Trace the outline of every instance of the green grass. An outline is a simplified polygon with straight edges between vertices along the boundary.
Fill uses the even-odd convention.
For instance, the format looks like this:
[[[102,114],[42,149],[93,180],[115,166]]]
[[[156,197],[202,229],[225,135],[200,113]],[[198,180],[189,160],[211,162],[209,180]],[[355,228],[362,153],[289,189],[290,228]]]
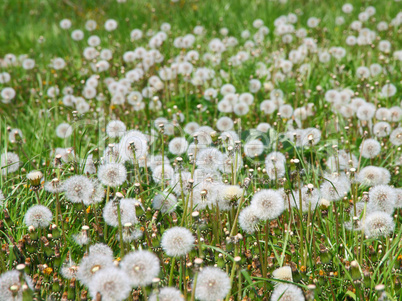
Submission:
[[[46,228],[30,234],[24,222],[25,212],[39,200],[55,213],[57,196],[40,189],[37,196],[26,177],[29,171],[40,169],[46,182],[60,175],[61,181],[83,172],[83,162],[91,152],[98,168],[98,161],[107,145],[119,141],[106,136],[105,127],[111,119],[120,119],[130,128],[149,134],[157,117],[173,118],[173,113],[185,113],[189,106],[189,118],[180,124],[174,135],[179,135],[186,122],[194,121],[215,128],[218,117],[229,116],[236,120],[235,128],[244,144],[260,122],[269,122],[274,129],[265,134],[257,133],[266,146],[264,154],[254,159],[243,157],[245,166],[238,171],[236,178],[231,172],[222,176],[228,183],[243,184],[251,176],[251,184],[245,188],[244,202],[247,206],[258,189],[279,188],[299,190],[298,181],[318,187],[325,181],[325,161],[336,152],[332,145],[348,150],[359,158],[359,147],[364,139],[359,129],[361,125],[355,116],[349,120],[332,111],[324,98],[325,91],[336,88],[350,88],[368,101],[388,108],[401,105],[401,61],[392,58],[392,53],[402,47],[401,29],[394,28],[376,34],[392,43],[391,54],[383,58],[377,47],[346,46],[345,39],[349,34],[355,34],[348,26],[369,4],[376,7],[375,19],[364,24],[374,31],[379,20],[390,21],[400,10],[400,3],[393,1],[350,1],[354,7],[353,13],[347,16],[340,11],[343,4],[335,1],[290,1],[286,4],[265,0],[247,1],[160,1],[128,0],[125,4],[110,0],[102,1],[45,0],[41,1],[1,0],[0,5],[0,58],[9,53],[17,55],[26,54],[37,62],[34,70],[24,70],[21,66],[1,67],[0,72],[10,72],[11,82],[0,85],[0,91],[5,87],[14,87],[17,96],[10,104],[0,103],[0,153],[16,152],[22,161],[21,167],[16,173],[0,174],[0,187],[6,198],[0,214],[0,272],[15,269],[18,263],[26,263],[25,271],[32,277],[42,277],[42,286],[34,293],[38,300],[54,297],[58,300],[65,292],[70,300],[76,300],[88,289],[77,281],[74,288],[59,274],[62,263],[69,257],[79,264],[87,248],[74,242],[73,235],[81,231],[86,215],[82,204],[72,204],[60,193],[66,238],[54,237],[60,233]],[[186,260],[176,259],[176,266],[160,247],[161,234],[171,226],[183,224],[198,238],[204,238],[188,255],[186,262],[194,264],[194,258],[203,257],[205,266],[216,264],[231,277],[231,300],[268,300],[274,288],[270,273],[285,264],[292,266],[294,284],[302,288],[307,298],[312,296],[317,300],[378,300],[380,293],[374,288],[379,284],[385,284],[385,294],[392,300],[401,300],[402,234],[401,209],[396,209],[394,219],[396,227],[390,238],[368,239],[360,232],[348,231],[344,225],[356,200],[361,200],[370,187],[353,184],[357,197],[350,191],[344,200],[334,202],[327,208],[319,206],[307,215],[294,208],[269,223],[260,223],[259,230],[251,236],[234,223],[237,206],[226,212],[219,212],[216,207],[201,211],[199,222],[189,222],[191,212],[184,211],[186,199],[177,194],[178,206],[174,214],[157,214],[152,207],[152,198],[166,188],[152,180],[152,171],[139,168],[140,178],[136,180],[134,164],[127,163],[128,181],[121,186],[111,189],[110,200],[120,191],[126,197],[140,199],[146,211],[138,209],[139,225],[146,233],[138,242],[124,245],[126,253],[141,246],[156,253],[162,261],[159,287],[168,286],[171,267],[173,272],[173,284],[184,293],[183,279],[192,282],[197,270],[189,265],[184,271],[180,264]],[[222,53],[222,62],[216,66],[200,61],[194,65],[213,68],[218,76],[221,69],[229,73],[229,82],[236,86],[238,93],[247,92],[250,78],[256,76],[257,62],[263,62],[276,73],[273,63],[276,56],[296,48],[302,41],[294,37],[294,42],[286,46],[274,32],[274,19],[291,12],[299,16],[295,28],[306,27],[307,18],[314,16],[322,19],[318,29],[309,29],[308,36],[316,39],[319,48],[344,47],[348,52],[343,59],[325,64],[319,62],[316,54],[309,54],[304,61],[311,64],[312,70],[306,75],[296,73],[273,86],[285,92],[285,102],[296,108],[313,102],[316,113],[302,122],[303,128],[317,126],[322,132],[321,141],[314,147],[299,148],[278,133],[284,133],[287,121],[273,114],[265,117],[258,105],[271,96],[263,89],[255,93],[255,103],[248,114],[242,117],[218,112],[215,103],[207,101],[202,96],[203,91],[212,85],[210,81],[199,87],[185,84],[181,75],[169,93],[166,88],[154,94],[163,101],[163,109],[157,112],[144,111],[136,112],[128,105],[111,105],[109,92],[102,81],[109,76],[117,80],[136,65],[122,62],[123,53],[141,46],[146,47],[149,39],[145,33],[149,30],[158,31],[164,21],[173,26],[167,40],[160,49],[166,60],[146,72],[144,79],[132,85],[134,90],[140,91],[148,85],[147,80],[171,59],[186,51],[172,47],[174,38],[191,32],[196,25],[204,26],[207,34],[196,38],[195,47],[202,54],[208,51],[208,42],[215,37],[222,38],[218,31],[225,26],[241,45]],[[81,55],[90,34],[96,34],[101,38],[101,47],[113,50],[110,70],[100,74],[98,90],[106,95],[106,101],[89,100],[91,112],[75,115],[74,108],[63,106],[61,94],[53,99],[47,96],[47,88],[72,86],[76,95],[80,95],[86,79],[94,73]],[[259,17],[271,31],[255,50],[260,55],[239,66],[230,66],[226,60],[244,48],[240,34],[245,29],[256,32],[251,23]],[[101,216],[105,201],[88,208],[91,243],[103,241],[113,249],[115,258],[122,257],[121,245],[115,236],[119,229],[105,225]],[[386,138],[379,138],[383,143],[381,153],[373,159],[362,158],[360,168],[370,165],[383,166],[392,173],[390,185],[401,188],[402,180],[395,160],[402,152]],[[263,173],[265,156],[276,149],[287,155],[285,182],[272,181]],[[356,77],[356,69],[374,63],[385,65],[393,69],[374,78],[362,80]],[[59,169],[54,167],[54,149],[58,147],[73,147],[77,158]],[[162,149],[172,162],[178,157],[167,152],[171,136],[158,134],[149,151],[152,155],[160,154]],[[88,18],[98,22],[98,28],[92,33],[85,31],[85,39],[76,43],[69,37],[73,29],[83,29]],[[66,139],[57,138],[54,130],[62,121],[74,125],[74,134]],[[388,81],[395,85],[398,91],[394,97],[380,99],[379,92]],[[51,59],[62,56],[68,64],[64,70],[55,70],[49,66]],[[118,20],[118,29],[108,34],[102,27],[107,18]],[[10,129],[21,129],[23,140],[14,144],[8,139]],[[158,286],[150,286],[134,290],[142,301]],[[136,28],[143,29],[144,38],[134,42],[130,41],[130,31]],[[231,229],[245,237],[236,243],[226,243]],[[69,18],[73,24],[67,32],[59,27],[60,19]],[[193,162],[183,153],[183,168],[193,171]],[[349,264],[355,259],[359,264],[359,278]],[[346,24],[336,26],[335,17],[345,15]],[[46,247],[34,234],[45,236],[51,245]],[[107,239],[95,229],[99,226],[107,230]],[[294,157],[301,161],[297,166],[290,162]],[[227,151],[227,146],[217,143],[221,151]],[[309,291],[308,284],[316,284],[316,290]],[[51,271],[42,268],[46,262]],[[191,135],[183,134],[191,143]],[[393,129],[402,124],[393,122]],[[235,261],[235,256],[241,256],[240,262]],[[265,267],[268,276],[261,275]],[[199,111],[197,104],[205,108]],[[140,190],[135,184],[140,181]]]

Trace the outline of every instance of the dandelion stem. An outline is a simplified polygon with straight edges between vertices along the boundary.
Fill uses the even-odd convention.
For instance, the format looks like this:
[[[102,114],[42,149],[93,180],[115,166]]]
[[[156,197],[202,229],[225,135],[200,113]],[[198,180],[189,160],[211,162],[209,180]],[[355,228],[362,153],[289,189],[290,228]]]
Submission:
[[[233,223],[232,228],[230,233],[230,237],[234,236],[234,234],[236,227],[239,214],[244,201],[244,195],[245,191],[243,188],[242,196],[239,204],[237,210]]]
[[[233,260],[233,263],[231,271],[230,279],[230,283],[233,283],[234,278],[236,271],[236,264],[237,266],[236,260]],[[234,247],[235,247],[235,250],[234,257],[236,257],[238,253],[238,247],[237,242]],[[230,294],[229,292],[226,297],[226,301],[229,301],[231,295]]]
[[[191,293],[191,299],[189,300],[194,301],[195,299],[195,292],[197,281],[198,275],[198,271],[197,271],[194,277],[193,285]]]
[[[169,286],[172,286],[173,284],[173,276],[175,265],[175,260],[176,260],[174,256],[171,261],[171,267],[169,277]]]
[[[122,229],[121,213],[120,206],[120,202],[118,199],[117,203],[117,207],[118,223],[118,227],[120,242],[120,257],[123,257],[125,253],[124,250],[124,245]]]
[[[35,192],[39,206],[41,203],[40,198],[38,190],[35,190]]]

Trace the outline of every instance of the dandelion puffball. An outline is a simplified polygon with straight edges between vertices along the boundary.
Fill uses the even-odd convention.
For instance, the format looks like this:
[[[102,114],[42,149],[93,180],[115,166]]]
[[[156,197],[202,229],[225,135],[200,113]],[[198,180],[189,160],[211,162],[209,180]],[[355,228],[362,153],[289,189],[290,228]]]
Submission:
[[[269,220],[274,219],[280,216],[285,209],[284,202],[283,198],[279,192],[271,189],[263,189],[253,195],[250,205],[254,210],[254,214],[261,220]]]
[[[172,227],[164,232],[162,236],[161,245],[165,253],[169,256],[176,257],[183,256],[187,254],[192,250],[194,243],[195,239],[191,232],[187,229],[183,227]]]
[[[227,274],[220,269],[216,267],[205,267],[199,273],[197,279],[195,290],[195,297],[202,301],[208,301],[223,300],[229,292],[231,288],[231,284],[230,279]]]
[[[53,218],[53,215],[50,209],[45,206],[41,205],[35,205],[31,207],[30,207],[25,214],[25,217],[24,221],[27,226],[32,226],[35,228],[44,228],[50,225],[51,222]]]

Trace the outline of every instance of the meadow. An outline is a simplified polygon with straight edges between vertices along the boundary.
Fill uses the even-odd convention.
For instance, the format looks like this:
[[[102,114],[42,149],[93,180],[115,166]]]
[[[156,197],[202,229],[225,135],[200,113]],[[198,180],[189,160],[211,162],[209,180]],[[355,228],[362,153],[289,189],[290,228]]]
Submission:
[[[402,149],[402,10],[401,1],[231,0],[108,0],[102,1],[0,0],[0,301],[31,300],[102,300],[199,301],[284,300],[402,300]]]

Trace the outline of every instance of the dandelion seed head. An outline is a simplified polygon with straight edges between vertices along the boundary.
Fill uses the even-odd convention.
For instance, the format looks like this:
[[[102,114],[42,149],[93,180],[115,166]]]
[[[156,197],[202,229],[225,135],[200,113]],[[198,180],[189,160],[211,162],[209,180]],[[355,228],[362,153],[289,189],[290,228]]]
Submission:
[[[107,164],[100,165],[98,171],[98,178],[101,183],[106,186],[115,187],[122,185],[126,180],[127,178],[127,171],[124,165],[120,163],[105,163]]]
[[[183,137],[177,137],[175,138],[174,138],[170,141],[168,146],[169,152],[175,155],[180,155],[186,152],[187,148],[188,148],[188,144],[187,140]]]
[[[90,246],[89,249],[89,254],[92,255],[97,255],[95,254],[103,255],[113,258],[113,250],[107,245],[103,243],[97,243],[95,244]]]
[[[387,185],[378,185],[370,189],[369,194],[369,198],[368,207],[373,209],[372,210],[385,212],[389,214],[392,214],[394,210],[397,196],[395,189]]]
[[[391,177],[390,172],[386,169],[381,167],[373,166],[367,166],[363,168],[362,168],[357,176],[357,181],[362,184],[367,186],[386,185],[390,182]]]
[[[27,177],[28,180],[32,182],[38,181],[42,179],[43,175],[41,171],[37,170],[32,170],[34,171],[29,172],[26,177]]]
[[[385,236],[389,236],[394,230],[395,224],[392,218],[388,213],[382,212],[373,212],[366,216],[364,223],[364,230],[365,234],[370,238],[375,238]]]
[[[105,255],[97,254],[90,254],[82,259],[79,265],[77,276],[77,279],[83,284],[87,286],[89,285],[93,277],[97,273],[101,270],[110,268],[114,266],[113,257]]]
[[[302,140],[302,145],[304,146],[315,145],[320,141],[321,137],[321,131],[315,128],[308,128],[303,131]]]
[[[121,139],[119,145],[119,151],[121,156],[124,161],[128,161],[133,162],[134,158],[134,150],[135,152],[135,156],[137,160],[141,157],[146,155],[148,151],[148,145],[146,136],[141,132],[134,130],[132,130],[123,135]]]
[[[252,158],[260,156],[263,152],[265,147],[264,148],[264,144],[261,141],[257,139],[255,139],[248,141],[244,146],[244,152],[248,158],[249,157]]]
[[[194,207],[198,210],[202,210],[208,208],[206,207],[212,208],[212,206],[216,203],[218,196],[218,192],[219,186],[220,188],[219,182],[212,182],[208,180],[202,180],[204,181],[200,182],[194,187],[193,192],[193,203]],[[194,208],[189,208],[192,209]]]
[[[106,128],[106,132],[108,136],[112,138],[124,136],[126,129],[126,125],[121,121],[117,120],[113,120],[109,122]]]
[[[318,204],[320,199],[321,199],[321,195],[319,189],[314,189],[310,190],[307,186],[303,186],[301,190],[302,207],[302,211],[305,213],[309,211],[309,207],[311,208],[311,212],[314,212],[315,209]],[[294,198],[291,195],[290,200],[291,206],[300,209],[300,194],[298,190],[297,190],[293,192]]]
[[[275,279],[284,280],[284,281],[293,282],[292,271],[291,267],[289,266],[284,266],[274,270],[272,273],[272,277]]]
[[[183,227],[172,227],[164,232],[162,236],[161,245],[164,251],[168,256],[177,257],[183,256],[189,253],[193,248],[194,243],[195,239],[191,232],[187,229]]]
[[[21,163],[18,155],[12,152],[6,152],[8,153],[3,153],[0,158],[0,165],[3,175],[5,175],[8,173],[12,173],[18,170]]]
[[[88,235],[87,231],[83,230],[76,234],[75,234],[72,236],[75,243],[76,243],[80,246],[84,246],[89,244],[90,242],[90,237]]]
[[[228,117],[224,116],[224,117],[219,118],[216,124],[216,126],[218,130],[223,132],[224,131],[229,131],[233,129],[234,125],[234,123],[232,119]]]
[[[238,204],[241,198],[244,190],[237,185],[232,185],[218,184],[216,188],[217,196],[216,200],[216,204],[219,206],[219,210],[222,211],[229,210]]]
[[[182,191],[182,187],[184,195],[187,195],[189,192],[192,185],[190,185],[190,181],[192,178],[191,173],[187,171],[181,171],[181,178],[182,186],[180,183],[180,173],[176,172],[174,175],[173,182],[172,180],[173,192],[177,195],[181,195]]]
[[[92,279],[88,285],[89,292],[93,300],[95,300],[98,292],[102,296],[102,300],[110,300],[121,301],[125,299],[129,296],[131,289],[130,283],[127,274],[123,271],[115,267],[108,267],[101,270],[94,275]]]
[[[214,170],[218,169],[219,165],[223,164],[222,163],[223,154],[217,149],[212,147],[210,147],[200,150],[200,151],[196,158],[196,165],[201,168]]]
[[[64,263],[62,266],[60,270],[60,272],[63,278],[68,279],[72,279],[77,277],[78,267],[78,266],[74,261],[70,261],[72,262]]]
[[[21,276],[20,272],[16,270],[10,270],[12,271],[7,271],[0,275],[0,300],[23,300],[23,291],[20,278]],[[34,289],[32,280],[27,274],[22,277],[25,284],[32,290]]]
[[[79,175],[75,175],[65,180],[63,184],[63,190],[64,188],[66,198],[70,201],[74,203],[78,203],[85,202],[89,200],[93,192],[94,188],[93,182],[88,178],[84,176]]]
[[[152,205],[154,209],[159,210],[164,214],[166,213],[170,213],[174,211],[177,204],[177,200],[176,196],[171,193],[165,192],[162,194],[157,194],[154,198],[152,202]],[[178,185],[180,186],[179,182]]]
[[[181,292],[177,289],[173,287],[164,287],[163,289],[162,287],[158,293],[154,293],[150,296],[149,301],[184,301],[184,298]]]
[[[170,181],[172,181],[174,177],[174,169],[168,164],[164,164],[163,166],[161,165],[156,166],[153,170],[152,176],[154,181],[157,183],[161,183],[162,179],[162,177],[165,182],[166,183],[170,183]]]
[[[260,220],[259,219],[255,214],[255,210],[251,206],[247,206],[249,207],[246,207],[240,212],[239,217],[239,224],[242,230],[249,234],[253,234],[256,230],[258,224]]]
[[[381,151],[381,146],[379,142],[373,139],[365,139],[360,146],[360,150],[361,154],[364,158],[373,158],[377,156]]]
[[[230,280],[227,274],[220,269],[215,267],[205,267],[199,272],[195,289],[195,297],[202,301],[208,301],[223,300],[229,292],[231,288]]]
[[[374,105],[370,103],[364,103],[360,105],[357,110],[356,115],[358,118],[359,119],[363,121],[367,121],[373,118],[375,114],[376,109]]]
[[[184,130],[187,134],[191,135],[195,133],[199,128],[200,126],[199,127],[198,123],[194,122],[189,122],[189,124],[188,122],[184,128]]]
[[[33,226],[36,228],[44,228],[50,225],[51,222],[53,218],[53,215],[51,211],[46,207],[42,205],[34,205],[27,210],[24,221],[27,226]]]
[[[257,127],[255,128],[259,131],[264,132],[262,133],[267,133],[268,131],[271,127],[271,125],[267,123],[259,123]]]
[[[402,127],[399,127],[395,129],[391,132],[390,138],[390,142],[395,145],[398,146],[402,145]]]
[[[323,198],[329,201],[337,201],[341,199],[349,192],[350,188],[350,181],[344,176],[338,175],[334,173],[332,174],[328,174],[323,176],[328,180],[322,183],[320,190],[322,198]]]
[[[305,299],[303,293],[303,292],[300,288],[295,285],[289,284],[281,284],[277,285],[272,293],[271,297],[271,301],[304,301]]]
[[[132,287],[146,286],[152,283],[153,278],[157,277],[160,271],[160,264],[159,259],[154,253],[144,250],[139,251],[131,252],[125,255],[120,264],[123,271],[125,271],[129,277],[129,280]]]
[[[13,143],[17,141],[17,140],[22,138],[23,136],[22,131],[19,129],[12,129],[9,134],[9,141]]]
[[[284,204],[284,200],[279,192],[271,189],[263,189],[253,195],[250,205],[254,210],[254,213],[259,219],[264,220],[269,220],[274,219],[280,216],[285,209]]]
[[[137,224],[136,209],[136,205],[139,201],[135,199],[129,198],[123,198],[119,200],[120,204],[120,209],[121,221],[122,225],[128,223]],[[103,209],[103,217],[106,223],[111,226],[115,227],[119,227],[118,214],[118,207],[116,202],[110,200]]]
[[[73,132],[73,129],[70,124],[66,123],[62,123],[58,125],[56,129],[56,134],[59,138],[63,138],[64,139],[70,137]]]

